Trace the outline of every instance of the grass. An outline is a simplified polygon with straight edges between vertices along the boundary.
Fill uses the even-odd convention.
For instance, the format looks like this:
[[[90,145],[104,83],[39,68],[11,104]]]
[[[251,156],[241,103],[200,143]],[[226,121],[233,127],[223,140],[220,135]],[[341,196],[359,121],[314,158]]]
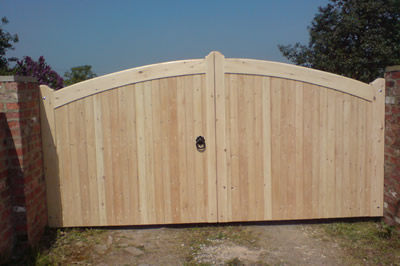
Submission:
[[[105,241],[104,236],[104,230],[92,229],[71,229],[55,230],[49,229],[46,233],[38,248],[34,251],[29,264],[36,265],[67,265],[89,260],[95,245]]]
[[[352,260],[350,264],[367,264],[390,265],[397,265],[400,261],[400,233],[393,228],[383,223],[368,221],[364,222],[343,222],[324,224],[319,225],[319,226],[327,236],[339,243],[339,244],[346,252]]]

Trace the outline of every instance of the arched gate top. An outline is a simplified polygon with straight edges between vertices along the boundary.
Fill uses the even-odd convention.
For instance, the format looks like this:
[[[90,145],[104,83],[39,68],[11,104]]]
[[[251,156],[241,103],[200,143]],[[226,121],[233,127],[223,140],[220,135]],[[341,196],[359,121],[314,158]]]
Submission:
[[[226,58],[219,52],[212,52],[204,59],[199,59],[176,61],[149,65],[130,69],[102,76],[78,83],[60,90],[54,92],[54,108],[56,108],[77,100],[100,92],[127,85],[145,81],[163,78],[187,75],[202,74],[207,74],[207,69],[213,69],[210,65],[215,63],[215,59],[222,61],[223,73],[239,74],[258,75],[276,77],[294,80],[313,84],[344,92],[369,101],[373,101],[375,93],[373,86],[356,80],[330,73],[299,66],[282,63],[261,60]]]

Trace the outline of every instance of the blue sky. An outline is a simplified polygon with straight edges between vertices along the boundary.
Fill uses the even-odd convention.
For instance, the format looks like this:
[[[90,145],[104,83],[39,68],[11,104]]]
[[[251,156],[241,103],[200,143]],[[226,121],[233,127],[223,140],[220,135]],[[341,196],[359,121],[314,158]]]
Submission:
[[[27,55],[36,60],[42,54],[51,67],[61,75],[72,67],[87,64],[92,66],[95,73],[101,75],[139,66],[161,62],[185,59],[202,58],[214,50],[222,52],[226,57],[259,59],[284,62],[288,62],[280,53],[277,44],[292,44],[299,41],[305,44],[308,40],[307,28],[318,11],[318,7],[327,5],[328,0],[246,0],[232,0],[228,1],[218,0],[180,0],[115,1],[63,0],[0,0],[0,17],[6,16],[10,22],[5,28],[9,33],[18,33],[20,41],[15,45],[16,49],[7,55],[20,57]]]

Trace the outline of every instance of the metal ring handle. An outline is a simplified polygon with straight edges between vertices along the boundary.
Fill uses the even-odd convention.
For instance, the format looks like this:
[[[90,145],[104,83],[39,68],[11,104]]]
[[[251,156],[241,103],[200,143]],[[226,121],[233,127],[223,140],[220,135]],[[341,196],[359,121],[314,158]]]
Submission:
[[[205,138],[202,136],[198,136],[196,139],[196,147],[198,151],[203,152],[206,148]]]

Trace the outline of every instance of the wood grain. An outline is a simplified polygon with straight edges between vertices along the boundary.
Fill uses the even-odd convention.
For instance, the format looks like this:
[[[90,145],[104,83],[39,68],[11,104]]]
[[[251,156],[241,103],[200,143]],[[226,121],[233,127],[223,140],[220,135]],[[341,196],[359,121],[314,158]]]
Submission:
[[[369,85],[319,72],[254,60],[225,59],[219,52],[212,52],[204,59],[148,67],[138,69],[68,88],[63,92],[56,92],[42,85],[41,121],[48,203],[49,226],[53,227],[133,225],[305,219],[348,217],[382,216],[383,206],[384,79],[380,79]],[[196,149],[195,140],[198,135],[206,138],[206,148],[203,152]],[[118,77],[122,80],[111,80]]]

